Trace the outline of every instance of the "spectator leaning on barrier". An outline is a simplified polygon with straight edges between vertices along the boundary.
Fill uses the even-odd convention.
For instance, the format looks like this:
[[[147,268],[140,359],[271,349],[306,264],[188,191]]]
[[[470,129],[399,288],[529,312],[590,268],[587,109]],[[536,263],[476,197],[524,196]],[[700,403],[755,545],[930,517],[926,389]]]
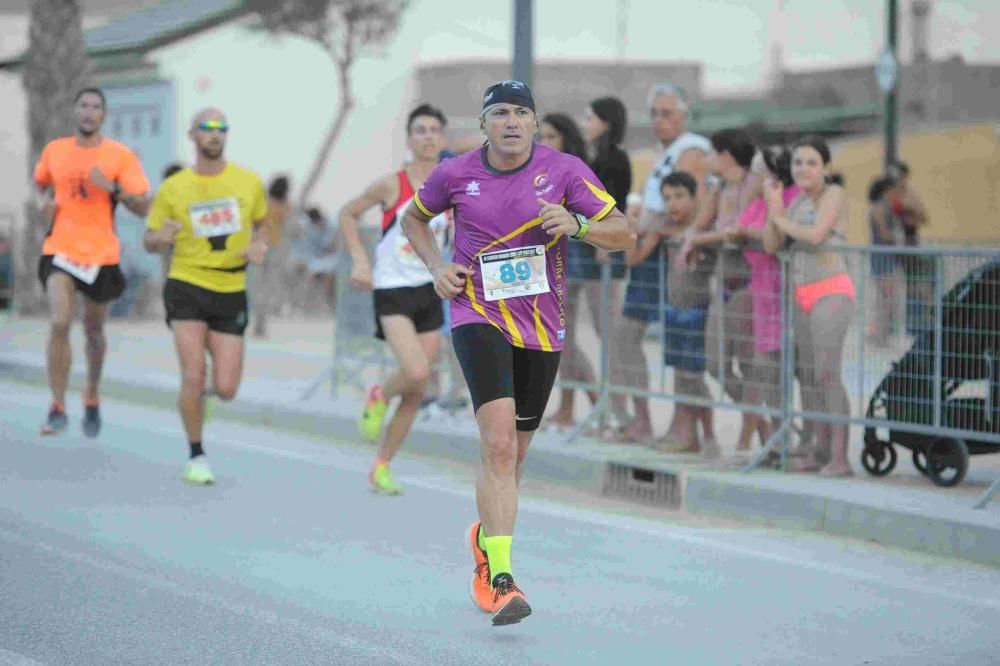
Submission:
[[[901,262],[906,280],[906,331],[914,335],[932,326],[933,317],[930,304],[933,298],[935,273],[933,261],[926,256],[914,255],[902,255]],[[920,245],[920,228],[927,225],[929,221],[926,207],[921,198],[910,183],[910,170],[906,163],[898,162],[890,167],[888,175],[897,181],[898,187],[891,200],[892,213],[901,221],[905,246],[916,247]]]
[[[794,145],[792,159],[792,176],[802,192],[786,210],[784,200],[784,185],[776,178],[769,178],[765,187],[769,216],[764,238],[766,250],[776,252],[787,243],[792,253],[790,275],[795,304],[794,327],[797,354],[801,354],[804,371],[802,379],[802,402],[804,409],[846,419],[851,409],[842,377],[844,341],[855,310],[856,293],[843,255],[834,246],[845,241],[848,221],[847,197],[842,186],[827,182],[831,153],[825,141],[819,136],[805,136]],[[849,476],[853,473],[846,457],[849,431],[847,423],[815,422],[816,444],[794,468],[798,471],[818,471],[825,476]],[[821,465],[828,451],[830,459],[826,465]]]
[[[674,368],[675,415],[670,430],[664,439],[669,442],[670,450],[685,452],[707,451],[714,455],[718,450],[710,407],[684,402],[684,396],[707,400],[711,397],[704,379],[705,363],[705,326],[710,298],[709,284],[715,259],[714,252],[698,252],[693,265],[684,265],[670,260],[680,247],[676,240],[692,229],[697,205],[697,184],[692,175],[676,170],[663,179],[661,190],[668,213],[668,221],[654,232],[644,236],[640,245],[626,255],[629,265],[635,265],[651,255],[660,253],[663,242],[670,243],[666,263],[669,267],[668,286],[668,302],[664,304],[663,363]],[[698,421],[702,424],[704,439],[709,443],[702,447],[698,435]]]
[[[708,324],[709,343],[707,347],[709,371],[723,384],[726,392],[735,403],[744,404],[744,387],[752,360],[752,301],[749,286],[749,266],[741,249],[720,248],[717,269],[723,297],[715,301]],[[693,234],[687,239],[678,256],[678,261],[686,265],[692,251],[704,247],[720,247],[727,239],[727,235],[739,226],[739,217],[752,199],[757,176],[750,169],[756,147],[748,133],[738,129],[723,129],[711,137],[713,152],[709,160],[709,168],[714,177],[708,187]],[[744,413],[736,449],[747,450],[756,428],[756,420],[752,414]]]
[[[783,336],[781,302],[782,284],[780,266],[776,257],[763,249],[763,235],[767,220],[767,204],[763,196],[765,177],[777,178],[784,187],[783,198],[786,208],[799,194],[800,190],[791,178],[791,152],[784,146],[770,146],[761,149],[754,157],[751,167],[755,177],[752,193],[754,197],[741,214],[738,226],[727,231],[727,241],[744,246],[744,254],[750,269],[751,320],[753,352],[748,381],[744,384],[743,404],[758,407],[762,402],[773,410],[781,409],[781,353]],[[748,414],[744,417],[753,420],[762,443],[768,440],[781,421],[777,415],[771,422],[766,417]]]
[[[896,321],[895,277],[898,261],[897,254],[872,252],[870,264],[872,278],[875,284],[876,306],[871,319],[869,339],[876,344],[884,344],[894,332]],[[903,230],[898,217],[893,214],[892,203],[898,191],[898,184],[891,176],[882,176],[873,181],[869,188],[868,195],[869,207],[868,218],[871,235],[871,244],[875,246],[893,246],[903,244]]]
[[[663,178],[675,171],[685,171],[693,176],[700,192],[703,188],[711,144],[706,138],[687,131],[688,105],[682,90],[670,84],[658,84],[650,90],[648,98],[652,128],[662,151],[643,189],[642,207],[635,231],[639,234],[654,233],[666,220],[666,208],[660,188]],[[647,390],[649,381],[648,366],[641,346],[649,323],[659,319],[660,304],[665,300],[664,286],[661,282],[661,255],[654,254],[630,270],[623,311],[612,339],[612,380],[615,385]],[[625,441],[645,441],[652,437],[652,426],[647,398],[636,395],[633,399],[635,417],[621,433]],[[620,403],[625,398],[615,397]]]

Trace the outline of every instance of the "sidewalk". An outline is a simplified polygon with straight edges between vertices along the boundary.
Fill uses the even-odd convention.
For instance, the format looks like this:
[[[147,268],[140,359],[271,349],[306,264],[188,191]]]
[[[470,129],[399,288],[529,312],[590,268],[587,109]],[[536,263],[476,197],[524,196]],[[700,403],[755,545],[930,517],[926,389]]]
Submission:
[[[1000,498],[979,512],[971,508],[974,501],[1000,474],[1000,455],[973,456],[965,482],[949,490],[934,486],[911,467],[908,452],[901,449],[897,469],[881,480],[868,476],[860,466],[860,438],[855,436],[850,457],[857,476],[852,479],[828,479],[762,470],[743,475],[731,448],[720,461],[704,461],[694,456],[668,455],[639,446],[611,444],[587,439],[568,444],[557,433],[539,432],[524,469],[527,475],[640,501],[759,524],[823,532],[1000,566]],[[307,397],[302,395],[324,378],[332,358],[332,322],[274,322],[269,340],[248,339],[244,378],[237,401],[218,407],[216,415],[274,427],[314,433],[333,432],[348,436],[355,433],[364,387],[378,376],[378,369],[350,369],[334,397],[326,380]],[[172,338],[162,322],[127,322],[112,320],[108,327],[108,355],[103,386],[104,395],[165,407],[174,405],[179,378]],[[0,320],[0,379],[45,384],[46,321],[37,319]],[[465,416],[422,415],[403,452],[450,458],[471,464],[478,463],[477,431],[470,412]],[[69,409],[74,410],[84,369],[81,327],[74,326],[72,337],[74,356]],[[739,418],[735,412],[719,411],[717,426],[724,446],[732,447]],[[670,411],[665,401],[656,412],[660,433]],[[47,406],[38,405],[40,420]]]

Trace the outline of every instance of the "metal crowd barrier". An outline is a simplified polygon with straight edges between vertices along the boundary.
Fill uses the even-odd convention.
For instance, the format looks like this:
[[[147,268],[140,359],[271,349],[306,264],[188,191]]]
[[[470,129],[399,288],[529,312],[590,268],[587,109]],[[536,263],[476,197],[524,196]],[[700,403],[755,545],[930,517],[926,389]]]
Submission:
[[[592,262],[570,277],[571,304],[566,336],[573,329],[575,352],[564,355],[556,390],[579,390],[597,398],[585,418],[564,439],[570,444],[590,429],[621,425],[624,399],[667,401],[692,407],[734,411],[758,418],[757,429],[770,434],[743,468],[748,472],[766,463],[785,470],[809,443],[810,434],[845,426],[851,438],[863,437],[862,467],[877,477],[891,472],[905,448],[919,471],[940,486],[960,483],[972,455],[1000,450],[1000,249],[840,245],[833,250],[842,256],[855,292],[854,301],[839,299],[843,311],[825,312],[833,301],[820,302],[812,319],[805,319],[794,288],[801,257],[785,252],[769,261],[742,262],[743,248],[729,245],[696,255],[695,270],[684,272],[677,262],[679,243],[664,241],[648,261],[623,275],[616,262]],[[370,293],[353,292],[348,285],[349,262],[344,260],[339,278],[333,364],[328,372],[333,388],[346,381],[362,388],[366,379],[393,366],[390,353],[372,337],[373,317]],[[584,302],[597,300],[595,336],[578,317]],[[842,386],[848,400],[838,414],[823,407]],[[983,508],[1000,490],[1000,479],[975,502]],[[308,395],[327,377],[325,373],[307,390]]]

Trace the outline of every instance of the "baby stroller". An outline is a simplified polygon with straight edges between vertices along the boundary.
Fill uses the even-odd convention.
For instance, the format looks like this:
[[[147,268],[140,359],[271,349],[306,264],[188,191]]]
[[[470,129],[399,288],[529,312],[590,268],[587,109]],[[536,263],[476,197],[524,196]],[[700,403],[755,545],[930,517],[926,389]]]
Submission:
[[[973,270],[943,297],[940,396],[941,401],[940,426],[969,432],[1000,435],[1000,260],[994,260]],[[954,486],[961,482],[967,472],[970,455],[1000,452],[1000,444],[968,436],[961,438],[937,435],[889,426],[887,441],[878,436],[887,429],[865,428],[862,465],[871,475],[882,476],[891,473],[897,461],[896,445],[910,449],[914,467],[939,486]],[[868,406],[867,417],[908,424],[934,425],[936,337],[932,329],[919,333],[911,348],[893,367],[876,388]]]

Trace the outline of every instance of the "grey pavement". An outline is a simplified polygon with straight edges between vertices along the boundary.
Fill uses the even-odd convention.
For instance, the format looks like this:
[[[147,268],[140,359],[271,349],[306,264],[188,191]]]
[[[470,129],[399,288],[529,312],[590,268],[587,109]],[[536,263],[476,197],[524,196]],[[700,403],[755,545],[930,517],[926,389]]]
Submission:
[[[373,496],[364,483],[372,448],[333,432],[303,434],[219,417],[208,423],[205,442],[220,483],[210,488],[191,488],[179,480],[186,447],[175,412],[108,396],[102,404],[107,423],[98,441],[81,437],[76,418],[63,436],[38,436],[38,409],[47,392],[23,382],[0,382],[0,436],[5,450],[0,482],[0,664],[600,664],[623,663],[808,665],[813,664],[995,664],[1000,643],[994,625],[1000,606],[1000,570],[990,567],[809,533],[703,520],[604,498],[527,475],[514,547],[514,569],[536,612],[519,625],[495,629],[466,595],[473,562],[463,538],[475,511],[472,466],[403,453],[396,468],[407,492],[399,499]]]
[[[743,460],[730,451],[721,461],[709,462],[690,456],[671,456],[643,447],[613,444],[585,438],[567,445],[559,434],[540,432],[527,463],[528,473],[564,486],[594,493],[616,493],[634,501],[660,501],[648,479],[665,488],[666,504],[686,511],[761,525],[820,532],[995,565],[1000,564],[1000,500],[978,511],[971,508],[976,497],[1000,475],[1000,455],[973,456],[968,476],[960,486],[944,489],[935,487],[912,468],[904,451],[896,471],[884,478],[869,477],[858,464],[861,447],[859,432],[854,433],[851,457],[858,477],[851,479],[828,479],[762,470],[748,474],[737,471]],[[328,321],[275,322],[269,340],[248,339],[244,378],[237,401],[218,407],[219,416],[287,431],[309,434],[334,433],[341,438],[352,439],[365,385],[379,377],[379,368],[348,368],[335,396],[329,383],[322,383],[331,360],[333,324]],[[111,322],[108,327],[109,347],[103,394],[153,406],[173,405],[179,378],[169,331],[159,322]],[[477,434],[470,414],[438,414],[422,416],[406,445],[407,452],[471,464],[478,460]],[[44,386],[45,321],[35,319],[14,319],[0,324],[0,373],[24,386]],[[734,412],[718,411],[717,424],[723,443],[734,441],[739,418]],[[78,387],[84,373],[80,327],[74,327],[74,385]],[[670,412],[666,402],[653,413],[662,431]],[[38,421],[46,408],[44,399],[35,407]],[[321,385],[307,397],[302,397],[319,379]],[[69,412],[77,408],[70,397]]]

